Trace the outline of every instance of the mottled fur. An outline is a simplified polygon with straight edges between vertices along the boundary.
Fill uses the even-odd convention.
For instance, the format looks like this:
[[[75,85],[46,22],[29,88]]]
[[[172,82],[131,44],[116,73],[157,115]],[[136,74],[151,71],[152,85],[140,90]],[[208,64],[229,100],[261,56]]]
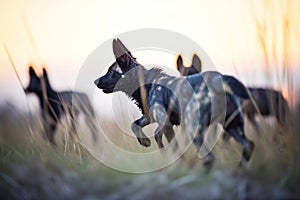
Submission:
[[[138,63],[121,41],[119,40],[113,40],[113,49],[116,60],[109,68],[106,74],[95,81],[95,84],[106,93],[110,93],[120,91],[124,92],[129,96],[136,101],[143,114],[141,118],[133,122],[131,127],[141,145],[150,146],[150,141],[143,132],[142,128],[151,123],[157,122],[158,126],[155,132],[155,137],[158,147],[163,148],[162,138],[162,134],[165,134],[169,143],[174,137],[174,132],[171,126],[181,124],[181,119],[191,115],[186,109],[194,109],[196,104],[201,105],[200,112],[205,111],[201,117],[194,119],[193,123],[198,124],[202,127],[199,131],[194,141],[195,146],[199,149],[202,144],[203,132],[205,128],[210,123],[210,119],[215,120],[215,115],[212,114],[211,105],[213,99],[220,102],[225,102],[227,100],[233,101],[234,108],[238,108],[238,98],[232,95],[231,86],[226,83],[226,79],[223,80],[223,76],[217,72],[212,72],[204,74],[200,74],[184,77],[173,77],[163,73],[156,68],[148,70]],[[242,145],[244,150],[243,155],[243,160],[249,160],[253,149],[253,143],[246,139],[243,131],[243,116],[239,111],[233,121],[225,129]],[[228,112],[224,117],[227,119],[232,113]],[[220,88],[216,83],[220,81],[223,83]],[[248,97],[246,93],[241,93],[241,97]],[[219,113],[224,113],[225,105]],[[191,102],[192,98],[197,102]],[[240,84],[236,79],[236,84]]]
[[[287,102],[280,92],[272,89],[263,88],[259,88],[247,87],[254,101],[253,102],[248,99],[241,99],[241,103],[243,104],[243,111],[244,113],[256,128],[257,124],[255,118],[256,115],[260,114],[265,117],[270,116],[274,116],[279,124],[287,128],[288,124],[288,118],[290,115],[290,110]],[[203,72],[200,70],[202,69],[201,62],[200,58],[194,53],[192,65],[188,67],[184,66],[181,55],[178,56],[177,63],[177,69],[183,76],[190,75]],[[256,104],[258,109],[258,111],[255,107],[254,103]],[[231,76],[225,76],[229,78]]]

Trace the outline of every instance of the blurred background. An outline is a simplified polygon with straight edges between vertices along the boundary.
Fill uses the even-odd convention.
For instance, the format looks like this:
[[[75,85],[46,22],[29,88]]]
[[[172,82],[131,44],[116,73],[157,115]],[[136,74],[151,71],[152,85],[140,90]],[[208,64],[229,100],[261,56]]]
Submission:
[[[98,199],[102,197],[108,199],[137,199],[154,198],[193,199],[204,198],[215,199],[226,198],[230,199],[263,198],[295,198],[299,195],[300,165],[299,133],[300,99],[300,1],[296,0],[281,1],[273,0],[254,1],[250,0],[223,0],[197,1],[187,0],[145,1],[141,0],[115,1],[92,0],[88,1],[0,0],[0,121],[0,197],[9,197],[15,199],[37,199],[41,197],[64,199]],[[246,119],[246,135],[255,142],[256,147],[248,168],[241,172],[237,168],[241,153],[241,148],[235,141],[219,142],[215,148],[216,162],[211,173],[205,173],[201,162],[195,154],[195,149],[189,149],[184,157],[169,167],[152,173],[138,175],[123,173],[104,166],[98,161],[105,156],[113,162],[121,162],[125,165],[135,165],[133,161],[114,154],[101,155],[108,141],[100,137],[95,146],[87,146],[80,143],[67,146],[62,144],[65,134],[55,134],[60,147],[54,150],[42,137],[41,120],[39,116],[37,98],[31,95],[26,97],[8,58],[3,44],[8,48],[22,82],[25,86],[29,83],[28,66],[33,65],[37,73],[42,73],[42,68],[46,67],[54,89],[59,90],[73,89],[80,69],[85,60],[94,49],[108,39],[118,34],[140,28],[159,28],[172,30],[182,34],[193,40],[203,48],[214,63],[218,71],[235,76],[248,86],[273,88],[281,91],[288,102],[292,112],[292,126],[283,128],[271,120],[260,121],[260,134]],[[153,138],[150,150],[139,145],[133,136],[129,140],[110,118],[101,117],[105,126],[109,140],[126,150],[144,153],[157,150]],[[167,57],[170,68],[175,70],[176,60],[175,56]],[[130,130],[131,119],[123,119],[122,123]],[[78,131],[84,135],[87,130],[84,126]],[[57,132],[65,133],[64,123]],[[138,112],[134,105],[130,104],[131,108]]]
[[[24,85],[28,83],[28,65],[33,64],[39,73],[43,67],[47,67],[54,87],[58,89],[73,88],[79,69],[89,54],[99,45],[106,40],[120,33],[140,28],[160,28],[172,30],[183,34],[198,43],[207,53],[216,65],[217,69],[223,73],[235,75],[249,86],[265,86],[282,90],[292,107],[299,99],[300,84],[297,76],[300,71],[300,41],[299,12],[300,4],[297,0],[283,1],[266,0],[261,2],[230,0],[225,2],[216,0],[210,1],[154,1],[150,3],[145,1],[128,1],[124,2],[112,1],[50,1],[30,1],[15,0],[11,1],[1,0],[0,39],[7,45]],[[0,76],[1,102],[6,101],[17,103],[19,107],[23,107],[25,98],[5,52],[3,45],[0,46],[0,62],[1,72]]]

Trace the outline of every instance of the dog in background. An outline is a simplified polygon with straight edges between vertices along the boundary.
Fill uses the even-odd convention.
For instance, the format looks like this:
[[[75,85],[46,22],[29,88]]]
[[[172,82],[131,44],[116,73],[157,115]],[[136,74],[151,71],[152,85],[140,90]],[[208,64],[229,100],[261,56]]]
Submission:
[[[59,122],[63,114],[70,116],[71,125],[74,132],[76,133],[76,122],[77,116],[82,112],[85,116],[85,120],[92,132],[93,139],[96,140],[96,128],[92,121],[95,117],[95,114],[93,110],[92,106],[88,97],[85,93],[81,93],[72,91],[66,91],[58,92],[53,89],[49,81],[47,73],[45,69],[43,69],[43,75],[39,77],[35,72],[33,68],[29,66],[29,72],[30,80],[28,85],[25,90],[25,94],[31,93],[35,94],[38,98],[41,111],[41,114],[47,138],[52,145],[56,145],[54,138],[55,131]]]
[[[290,116],[290,110],[287,102],[280,92],[272,89],[247,87],[252,97],[258,108],[261,115],[265,117],[274,116],[279,124],[284,127],[288,127],[288,116]],[[181,55],[178,56],[177,61],[177,69],[182,76],[192,75],[194,74],[201,73],[202,67],[200,58],[194,53],[192,64],[189,68],[183,65],[183,60]],[[254,126],[256,129],[257,123],[254,117],[259,114],[253,102],[248,100],[241,99],[243,106],[243,111],[244,113]]]

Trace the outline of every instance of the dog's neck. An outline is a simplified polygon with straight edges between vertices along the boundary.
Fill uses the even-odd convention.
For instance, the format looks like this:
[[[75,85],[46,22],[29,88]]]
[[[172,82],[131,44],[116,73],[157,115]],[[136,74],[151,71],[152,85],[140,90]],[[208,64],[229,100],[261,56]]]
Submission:
[[[35,92],[35,93],[38,97],[41,108],[43,108],[51,106],[53,107],[53,104],[57,104],[55,103],[59,102],[58,92],[52,89],[51,84],[50,86],[47,82],[45,86],[41,91]]]
[[[145,69],[142,65],[137,65],[137,66],[133,68],[125,74],[120,83],[123,86],[120,90],[126,93],[131,99],[135,101],[136,104],[142,112],[144,114],[145,110],[145,106],[143,106],[143,102],[147,103],[149,103],[144,101],[146,101],[149,94],[149,92],[152,87],[154,82],[161,77],[169,76],[165,74],[158,68],[153,68],[149,70]],[[143,94],[147,95],[144,97],[141,95]]]

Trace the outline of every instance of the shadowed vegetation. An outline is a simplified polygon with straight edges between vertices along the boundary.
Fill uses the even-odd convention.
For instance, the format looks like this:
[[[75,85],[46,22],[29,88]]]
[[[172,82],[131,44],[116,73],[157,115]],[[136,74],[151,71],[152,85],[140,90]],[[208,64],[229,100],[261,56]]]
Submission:
[[[202,166],[201,162],[197,156],[195,148],[191,147],[183,157],[167,168],[155,172],[143,174],[128,174],[106,167],[89,154],[87,150],[75,142],[76,149],[81,148],[81,154],[74,150],[72,144],[66,151],[62,143],[58,144],[58,148],[54,149],[41,135],[42,131],[38,122],[39,115],[26,115],[10,105],[1,106],[0,153],[0,176],[1,198],[30,199],[41,198],[45,199],[88,198],[124,199],[133,199],[168,198],[177,199],[188,198],[192,199],[205,198],[237,198],[250,197],[272,198],[295,197],[299,191],[300,169],[299,129],[298,124],[293,124],[292,132],[288,134],[282,134],[277,125],[267,120],[261,123],[262,131],[260,135],[253,134],[253,127],[246,120],[246,133],[257,145],[248,168],[243,170],[238,170],[237,166],[240,158],[241,147],[230,139],[230,146],[220,139],[213,151],[217,158],[216,163],[211,172],[207,174]],[[140,145],[133,139],[129,141],[122,141],[121,133],[113,122],[107,122],[108,126],[112,128],[110,137],[115,141],[121,143],[126,143],[133,149]],[[60,126],[56,137],[63,138],[65,130]],[[299,111],[293,113],[296,120],[300,115]]]

